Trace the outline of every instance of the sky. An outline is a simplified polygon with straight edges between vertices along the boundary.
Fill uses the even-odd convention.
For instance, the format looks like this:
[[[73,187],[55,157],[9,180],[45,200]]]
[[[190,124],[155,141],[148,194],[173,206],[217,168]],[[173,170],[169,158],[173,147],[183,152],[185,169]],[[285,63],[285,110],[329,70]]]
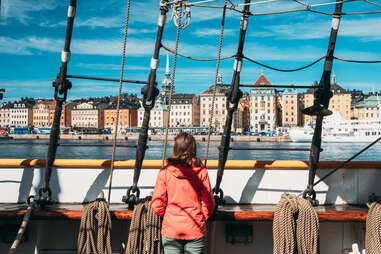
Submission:
[[[68,0],[2,0],[0,12],[0,88],[6,88],[4,101],[12,101],[22,97],[53,98],[52,82],[59,71],[65,36]],[[309,12],[300,12],[287,14],[250,17],[244,50],[246,56],[272,66],[283,68],[296,68],[312,62],[326,54],[331,26],[331,17]],[[119,78],[120,74],[125,14],[127,1],[113,0],[78,0],[71,49],[72,53],[67,74],[115,78]],[[150,62],[153,52],[157,29],[157,20],[159,13],[159,0],[131,0],[131,12],[127,38],[127,47],[124,78],[144,81],[148,79]],[[342,17],[335,54],[337,57],[361,60],[381,60],[381,13],[370,15],[350,15]],[[180,32],[179,52],[191,56],[201,58],[216,58],[221,21],[222,9],[191,7],[191,24]],[[213,84],[216,66],[216,62],[198,62],[178,57],[175,78],[175,92],[180,93],[200,93]],[[335,61],[333,69],[339,84],[346,89],[360,89],[365,91],[380,90],[381,80],[381,64],[362,64],[346,63]],[[323,61],[306,70],[292,73],[282,73],[266,69],[244,60],[240,81],[245,84],[252,84],[257,80],[262,70],[269,81],[277,85],[311,85],[316,80],[320,80],[323,68]],[[71,79],[73,87],[68,93],[68,100],[84,97],[93,97],[118,95],[118,83]],[[226,18],[222,52],[222,56],[232,55],[237,51],[240,17],[239,13],[228,11]],[[291,0],[278,0],[251,6],[251,11],[255,13],[295,9],[302,7]],[[374,6],[362,1],[344,3],[343,12],[364,11],[381,11],[381,7]],[[176,35],[176,27],[170,19],[171,10],[168,15],[162,43],[173,48]],[[221,61],[220,72],[224,83],[231,83],[233,71],[233,59]],[[164,76],[166,53],[162,48],[157,78],[160,85]],[[141,85],[123,84],[124,93],[140,94]],[[318,10],[333,12],[334,5],[314,7]],[[311,4],[333,2],[329,0],[311,0],[305,3]],[[207,2],[206,5],[223,5],[223,0]],[[235,4],[241,4],[245,0],[231,0]],[[169,55],[171,67],[174,55]],[[380,0],[373,1],[380,4]]]

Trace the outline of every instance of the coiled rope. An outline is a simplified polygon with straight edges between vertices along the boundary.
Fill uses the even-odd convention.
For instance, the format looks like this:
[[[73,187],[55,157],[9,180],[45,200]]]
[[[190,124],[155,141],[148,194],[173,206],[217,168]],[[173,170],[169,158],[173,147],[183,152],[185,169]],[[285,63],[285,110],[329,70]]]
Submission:
[[[161,221],[160,217],[155,214],[150,204],[150,202],[148,199],[144,202],[142,202],[135,206],[129,230],[128,240],[126,249],[125,254],[139,254],[143,253],[148,254],[158,254],[163,253],[161,246]]]
[[[98,199],[93,202],[89,203],[84,207],[82,216],[80,226],[77,245],[77,254],[84,254],[82,253],[91,254],[112,254],[111,241],[111,218],[107,203],[104,199]]]
[[[273,254],[319,254],[319,223],[317,213],[309,201],[294,195],[290,195],[288,196],[284,196],[277,205],[274,215],[273,226],[273,239],[274,243],[273,250]]]
[[[376,202],[373,202],[370,207],[367,218],[366,223],[366,253],[369,254],[379,254],[381,250],[381,204]]]

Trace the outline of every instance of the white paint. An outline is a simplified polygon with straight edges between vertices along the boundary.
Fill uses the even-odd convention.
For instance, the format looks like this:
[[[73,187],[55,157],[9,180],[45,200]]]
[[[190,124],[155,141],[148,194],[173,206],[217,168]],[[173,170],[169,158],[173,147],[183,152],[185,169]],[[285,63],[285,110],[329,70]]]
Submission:
[[[69,19],[70,17],[74,17],[76,12],[76,8],[73,6],[69,6],[68,11],[68,15]]]
[[[151,58],[151,62],[150,65],[151,69],[155,69],[155,71],[158,67],[159,63],[159,59]]]
[[[64,62],[68,62],[70,59],[70,54],[71,56],[70,52],[62,51],[61,54],[61,61]]]
[[[165,25],[166,19],[166,15],[160,15],[158,19],[158,26],[163,27]]]
[[[338,30],[340,22],[340,18],[333,18],[332,21],[332,29],[337,30]]]
[[[276,204],[284,192],[297,194],[305,190],[308,177],[308,170],[236,170],[226,169],[220,186],[224,192],[227,203]],[[322,183],[316,186],[317,198],[321,204],[327,203],[344,204],[365,204],[370,193],[381,193],[381,186],[377,184],[375,179],[380,179],[381,175],[380,170],[340,170]],[[51,185],[54,199],[59,202],[81,202],[94,199],[98,196],[99,192],[103,190],[107,196],[109,169],[58,168],[53,170]],[[0,176],[3,181],[0,185],[0,192],[8,195],[0,195],[0,202],[6,203],[23,202],[30,195],[34,195],[41,185],[45,169],[38,168],[34,169],[11,169],[1,168]],[[132,184],[133,169],[115,169],[111,201],[119,204],[128,187]],[[139,181],[142,197],[150,195],[153,190],[158,169],[143,169]],[[209,170],[211,185],[215,186],[216,174],[217,170]],[[326,174],[326,170],[317,172],[317,179]],[[367,184],[360,184],[366,182]]]
[[[234,68],[233,66],[234,71],[241,72],[242,66],[242,60],[237,60],[237,58],[234,62]]]

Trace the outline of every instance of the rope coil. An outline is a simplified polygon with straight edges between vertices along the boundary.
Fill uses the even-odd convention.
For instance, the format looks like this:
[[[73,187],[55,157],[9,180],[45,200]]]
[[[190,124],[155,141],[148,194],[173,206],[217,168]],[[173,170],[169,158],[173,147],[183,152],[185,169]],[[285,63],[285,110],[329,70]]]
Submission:
[[[158,254],[163,253],[161,246],[161,221],[160,217],[155,214],[150,204],[150,202],[148,199],[144,202],[142,202],[135,206],[135,207],[131,221],[126,249],[125,254],[138,254],[142,253],[149,254]]]
[[[82,216],[80,226],[77,245],[77,254],[91,254],[112,254],[111,241],[111,216],[109,211],[108,206],[104,199],[97,199],[96,201],[89,203],[84,207]]]
[[[273,250],[273,254],[319,254],[319,222],[317,214],[310,202],[294,195],[290,195],[288,196],[284,196],[277,205],[274,215],[273,226],[273,239],[274,243]]]
[[[381,249],[381,204],[376,202],[373,202],[370,207],[367,218],[366,223],[366,242],[365,240],[366,248],[366,253],[369,254],[379,254]]]

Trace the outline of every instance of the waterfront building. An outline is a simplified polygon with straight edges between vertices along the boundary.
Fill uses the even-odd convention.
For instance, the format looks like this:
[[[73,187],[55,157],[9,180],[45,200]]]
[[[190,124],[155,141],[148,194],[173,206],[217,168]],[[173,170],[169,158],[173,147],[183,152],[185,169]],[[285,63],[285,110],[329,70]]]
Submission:
[[[329,108],[331,111],[335,111],[341,114],[342,118],[345,120],[351,120],[351,105],[352,103],[351,92],[347,91],[340,86],[338,84],[336,80],[336,75],[333,74],[331,81],[331,90],[333,94],[332,98],[330,100],[329,104]],[[306,108],[313,105],[314,97],[314,89],[311,88],[307,90],[303,97],[303,104],[304,108]],[[315,117],[303,114],[304,124],[310,124],[312,119],[316,118]]]
[[[32,126],[33,124],[33,109],[32,105],[28,105],[23,103],[14,103],[9,110],[9,125],[12,126],[21,127]]]
[[[75,104],[76,106],[76,103],[72,102],[71,102],[65,105],[65,124],[63,124],[67,127],[72,127],[72,109]]]
[[[87,102],[83,102],[73,106],[71,110],[72,124],[73,127],[96,128],[103,128],[104,126],[104,105],[100,103],[95,103],[91,101]]]
[[[194,126],[200,126],[200,104],[199,97],[194,94],[174,94],[172,97],[171,111],[170,116],[170,127],[174,127],[187,126],[187,127]]]
[[[222,132],[225,124],[227,110],[226,109],[226,98],[225,93],[227,88],[222,85],[222,79],[219,74],[217,81],[215,97],[214,106],[214,112],[212,122],[212,126],[214,126],[217,132]],[[200,125],[203,127],[209,127],[209,119],[211,112],[210,113],[213,97],[213,91],[214,87],[212,84],[209,89],[200,94]]]
[[[248,94],[247,93],[243,95],[243,96],[238,104],[237,110],[234,112],[233,117],[233,125],[232,127],[234,132],[241,132],[241,133],[248,130],[249,129],[250,109],[250,99]]]
[[[34,106],[33,109],[33,126],[38,127],[51,127],[53,122],[56,103],[56,101],[54,100],[38,100]],[[63,107],[60,122],[60,126],[64,126],[65,124],[65,107]]]
[[[288,88],[281,92],[280,91],[278,98],[279,98],[280,110],[279,114],[280,118],[280,125],[284,127],[300,126],[302,125],[301,108],[301,99],[300,101],[301,96],[300,95],[295,88]]]
[[[372,95],[368,97],[359,102],[356,103],[353,108],[353,119],[358,120],[381,120],[381,106],[380,99],[377,94],[376,96]]]
[[[151,109],[149,127],[165,127],[165,124],[167,120],[168,114],[168,105],[166,105],[163,101],[164,96],[160,96],[156,99],[154,107]],[[138,127],[142,127],[142,125],[144,114],[144,108],[141,101],[141,106],[138,110]]]
[[[9,108],[5,107],[1,107],[3,108],[0,108],[0,127],[9,127],[10,125],[10,113]]]
[[[276,90],[267,79],[262,71],[260,76],[251,89],[250,94],[251,98],[250,127],[251,131],[257,132],[262,131],[271,131],[275,129],[277,125],[277,111],[278,113],[277,104],[277,99]]]
[[[118,132],[122,132],[124,130],[128,127],[136,127],[137,125],[137,110],[129,107],[125,105],[120,105],[119,115]],[[104,128],[110,128],[113,133],[115,130],[115,124],[117,116],[117,109],[113,105],[104,109]]]

